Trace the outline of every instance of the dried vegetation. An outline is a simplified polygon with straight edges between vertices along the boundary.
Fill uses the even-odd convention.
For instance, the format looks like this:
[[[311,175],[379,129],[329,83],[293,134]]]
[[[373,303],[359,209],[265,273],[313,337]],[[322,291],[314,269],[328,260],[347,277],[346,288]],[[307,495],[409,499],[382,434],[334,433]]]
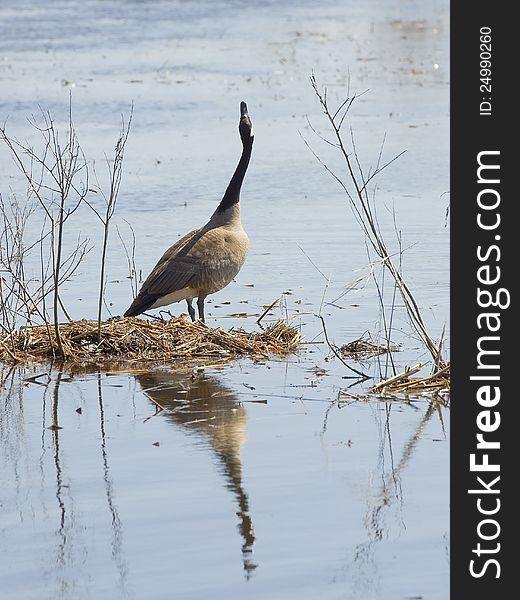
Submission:
[[[396,248],[391,248],[386,239],[379,221],[375,178],[401,156],[402,152],[385,163],[383,156],[385,138],[383,138],[375,166],[368,169],[363,167],[357,150],[354,133],[351,127],[345,136],[344,131],[350,109],[360,94],[351,94],[347,88],[347,97],[334,106],[330,103],[327,87],[320,87],[314,75],[311,75],[311,84],[325,118],[325,126],[323,134],[309,122],[309,126],[319,139],[334,149],[342,160],[343,170],[333,171],[306,141],[308,147],[322,166],[337,182],[345,194],[355,219],[363,233],[370,266],[370,273],[377,291],[384,339],[384,346],[363,340],[356,340],[338,349],[328,345],[349,369],[354,370],[345,362],[345,358],[361,360],[385,354],[387,358],[384,371],[380,373],[381,382],[369,389],[372,393],[397,388],[399,392],[407,390],[449,390],[449,363],[444,355],[444,330],[437,341],[430,335],[418,301],[404,276],[402,266],[402,236],[397,224],[396,214],[392,210],[392,219],[396,240]],[[410,370],[399,373],[393,358],[394,346],[391,339],[395,326],[395,310],[398,297],[405,310],[414,335],[431,356],[432,371],[430,376],[409,380]],[[419,365],[413,372],[418,372],[424,365]],[[353,289],[349,288],[336,301]]]
[[[280,321],[259,332],[247,332],[241,329],[225,330],[221,328],[213,329],[198,321],[193,323],[182,317],[176,317],[166,321],[148,321],[136,318],[125,318],[117,317],[101,323],[100,329],[97,321],[82,320],[60,324],[61,349],[58,345],[53,328],[42,326],[23,327],[6,339],[0,340],[0,360],[22,362],[47,360],[59,357],[70,362],[78,361],[121,358],[125,359],[166,360],[213,358],[227,358],[243,356],[266,358],[272,355],[284,355],[295,351],[299,347],[301,336],[298,330]]]

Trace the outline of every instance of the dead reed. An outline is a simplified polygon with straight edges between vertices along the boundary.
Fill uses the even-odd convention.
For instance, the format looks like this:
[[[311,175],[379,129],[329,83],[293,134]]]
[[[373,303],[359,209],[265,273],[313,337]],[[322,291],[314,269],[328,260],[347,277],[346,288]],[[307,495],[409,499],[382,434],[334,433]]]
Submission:
[[[300,331],[281,320],[260,332],[247,332],[241,329],[225,330],[221,328],[213,329],[199,322],[191,322],[182,317],[176,317],[166,321],[148,321],[137,318],[116,317],[102,322],[83,320],[60,324],[60,348],[53,329],[45,326],[31,326],[23,327],[0,340],[0,361],[25,363],[51,359],[56,356],[71,361],[80,361],[118,358],[147,360],[215,358],[221,358],[245,356],[267,358],[272,355],[282,355],[292,353],[298,349],[301,339]]]
[[[424,366],[419,363],[413,367],[406,369],[402,372],[394,376],[380,382],[370,388],[369,392],[373,393],[392,394],[404,394],[408,395],[419,394],[434,394],[445,393],[449,394],[450,390],[450,366],[448,365],[428,376],[412,378],[409,376],[417,372]]]
[[[363,94],[351,94],[348,85],[345,99],[333,107],[329,99],[327,87],[320,87],[314,74],[310,78],[312,87],[325,117],[325,130],[323,134],[308,121],[309,127],[318,138],[336,151],[342,159],[343,169],[337,172],[333,171],[305,139],[304,141],[323,168],[338,182],[346,196],[355,219],[364,234],[367,254],[371,268],[370,273],[375,285],[379,301],[381,321],[387,346],[356,348],[341,347],[341,357],[365,358],[385,354],[385,367],[381,374],[382,382],[372,389],[387,384],[394,378],[398,377],[392,355],[394,349],[390,341],[394,329],[396,298],[400,297],[414,334],[418,337],[431,356],[434,372],[430,379],[434,380],[438,373],[443,375],[435,381],[443,386],[444,379],[449,379],[449,363],[444,354],[444,329],[438,341],[430,335],[418,301],[403,274],[402,265],[402,235],[397,223],[396,211],[392,212],[392,223],[395,235],[395,249],[388,244],[379,220],[375,178],[401,156],[403,152],[385,162],[383,156],[385,136],[381,144],[375,166],[368,168],[362,166],[352,126],[345,135],[345,126],[351,106]],[[349,287],[334,303],[353,289]],[[388,368],[393,372],[393,377],[387,378]]]

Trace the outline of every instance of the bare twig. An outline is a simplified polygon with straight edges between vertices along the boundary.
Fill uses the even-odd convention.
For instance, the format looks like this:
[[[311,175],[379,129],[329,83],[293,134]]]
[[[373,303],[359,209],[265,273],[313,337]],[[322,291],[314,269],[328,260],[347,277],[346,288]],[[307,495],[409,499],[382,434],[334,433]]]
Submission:
[[[336,347],[336,346],[331,343],[329,339],[325,323],[323,316],[318,314],[319,315],[314,315],[321,320],[325,340],[329,348],[334,354],[347,368],[355,373],[365,380],[371,377],[362,372],[354,368],[345,361]]]
[[[256,322],[259,326],[260,325],[262,320],[269,312],[274,306],[280,302],[280,298],[279,298],[274,301],[268,306],[257,320]]]
[[[32,316],[35,312],[48,326],[45,299],[50,293],[54,299],[52,308],[54,335],[58,353],[64,355],[64,349],[60,337],[59,314],[60,307],[66,316],[70,318],[60,295],[60,285],[71,277],[81,261],[86,251],[86,241],[78,240],[78,247],[68,257],[64,259],[65,223],[78,209],[85,197],[88,186],[88,174],[87,163],[79,144],[72,118],[72,101],[69,95],[69,107],[66,133],[62,134],[49,112],[41,109],[39,119],[32,118],[31,124],[41,135],[41,147],[37,149],[8,136],[4,128],[0,128],[0,138],[10,150],[13,161],[25,178],[27,185],[27,203],[31,205],[34,198],[44,214],[42,231],[40,239],[25,246],[25,228],[18,218],[11,219],[11,227],[7,229],[10,243],[16,243],[20,249],[16,266],[11,260],[6,270],[11,281],[10,288],[20,302],[13,308],[12,314],[17,314],[23,305],[27,322],[31,323]],[[41,264],[41,279],[32,294],[25,278],[25,257],[31,248],[39,248]],[[46,261],[51,269],[51,274],[47,275]],[[19,207],[12,214],[19,215]],[[5,223],[6,210],[2,208]],[[44,249],[44,241],[49,245]]]
[[[360,96],[355,94],[341,103],[338,109],[331,109],[328,101],[326,88],[321,90],[313,73],[310,78],[311,84],[333,133],[336,141],[330,143],[338,149],[343,157],[350,185],[346,184],[340,176],[332,171],[318,155],[307,145],[320,163],[334,178],[339,183],[346,194],[357,220],[363,231],[370,246],[377,256],[382,266],[390,273],[403,300],[407,313],[414,328],[434,360],[435,369],[442,369],[445,364],[442,354],[442,343],[435,343],[428,331],[417,302],[411,290],[402,275],[400,267],[395,264],[383,238],[375,213],[372,208],[367,188],[368,184],[378,175],[402,155],[401,153],[381,165],[384,140],[381,145],[375,169],[366,176],[359,160],[352,129],[350,131],[350,141],[351,151],[348,150],[341,131],[343,123],[353,103]],[[381,302],[382,297],[379,291]]]
[[[58,127],[49,111],[40,108],[40,114],[28,120],[39,136],[35,145],[20,141],[8,135],[4,127],[0,127],[0,139],[9,150],[14,163],[24,178],[26,185],[26,196],[22,201],[13,193],[5,200],[0,194],[0,334],[4,336],[1,352],[8,352],[5,345],[10,343],[13,356],[13,336],[22,328],[43,323],[52,354],[64,356],[69,352],[62,342],[60,315],[72,320],[59,289],[75,275],[84,258],[91,249],[88,239],[80,234],[71,251],[68,245],[69,229],[67,223],[84,203],[93,208],[86,195],[90,191],[88,163],[79,143],[72,117],[72,100],[70,95],[67,120],[64,127]],[[108,162],[109,188],[106,193],[99,187],[105,206],[102,212],[93,210],[103,223],[103,234],[98,311],[98,341],[100,341],[101,313],[104,300],[106,264],[110,222],[114,213],[121,182],[124,151],[130,129],[132,111],[128,120],[123,119],[113,162]],[[31,253],[38,253],[39,273],[28,276],[26,271]],[[34,224],[29,231],[38,230],[37,219],[41,221],[39,237],[29,236],[26,231],[30,219]],[[132,250],[132,265],[135,257],[135,235]]]
[[[114,214],[121,182],[124,153],[130,130],[133,113],[133,104],[130,111],[130,115],[126,124],[124,116],[122,118],[121,130],[115,148],[114,158],[112,164],[107,157],[107,161],[109,176],[109,191],[107,195],[99,185],[98,188],[105,202],[105,208],[102,213],[89,202],[86,202],[91,208],[102,223],[103,227],[103,239],[100,272],[100,280],[98,302],[98,339],[101,340],[101,323],[105,289],[105,282],[106,260],[108,245],[110,225],[111,219]]]
[[[119,228],[116,224],[116,231],[124,250],[127,262],[130,282],[132,295],[132,299],[134,299],[138,292],[139,281],[138,280],[135,260],[136,246],[136,239],[135,232],[132,226],[128,221],[124,220],[130,230],[132,238],[132,242],[130,252],[126,243],[119,230]]]

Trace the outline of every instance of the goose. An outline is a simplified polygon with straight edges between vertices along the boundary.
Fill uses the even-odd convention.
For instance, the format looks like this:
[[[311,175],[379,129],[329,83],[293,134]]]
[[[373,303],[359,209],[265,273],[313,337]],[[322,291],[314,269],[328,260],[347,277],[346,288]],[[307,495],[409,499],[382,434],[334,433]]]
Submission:
[[[147,310],[186,300],[191,321],[195,321],[195,312],[192,302],[196,297],[199,320],[205,323],[204,302],[207,296],[221,290],[231,282],[244,264],[248,252],[249,240],[240,220],[240,191],[251,156],[254,137],[252,124],[245,101],[240,102],[240,111],[239,132],[243,147],[241,156],[235,171],[219,204],[209,220],[203,227],[193,230],[180,239],[165,252],[144,282],[138,294],[124,315],[126,317],[136,316]]]

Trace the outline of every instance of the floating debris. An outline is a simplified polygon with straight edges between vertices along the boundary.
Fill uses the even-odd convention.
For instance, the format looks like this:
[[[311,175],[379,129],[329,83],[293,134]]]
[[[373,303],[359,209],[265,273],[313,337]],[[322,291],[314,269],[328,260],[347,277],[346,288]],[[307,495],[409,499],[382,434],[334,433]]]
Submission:
[[[446,365],[429,376],[414,378],[409,376],[419,371],[424,366],[419,363],[413,367],[405,370],[401,373],[380,382],[370,388],[370,393],[411,394],[449,394],[450,390],[450,364]]]
[[[300,331],[281,320],[260,332],[248,332],[241,329],[225,330],[221,328],[214,329],[198,321],[192,322],[178,316],[166,321],[149,321],[136,318],[115,317],[101,323],[99,339],[97,321],[83,320],[60,324],[60,335],[64,355],[60,357],[53,327],[39,326],[25,327],[0,340],[0,360],[7,362],[28,362],[57,357],[69,360],[97,360],[101,358],[149,359],[185,359],[215,357],[220,358],[246,356],[266,358],[274,354],[280,355],[292,353],[298,349],[301,339]]]
[[[394,352],[400,350],[394,346],[385,346],[379,345],[361,338],[341,346],[340,353],[345,357],[352,357],[358,359],[364,359],[369,358],[390,352]]]

